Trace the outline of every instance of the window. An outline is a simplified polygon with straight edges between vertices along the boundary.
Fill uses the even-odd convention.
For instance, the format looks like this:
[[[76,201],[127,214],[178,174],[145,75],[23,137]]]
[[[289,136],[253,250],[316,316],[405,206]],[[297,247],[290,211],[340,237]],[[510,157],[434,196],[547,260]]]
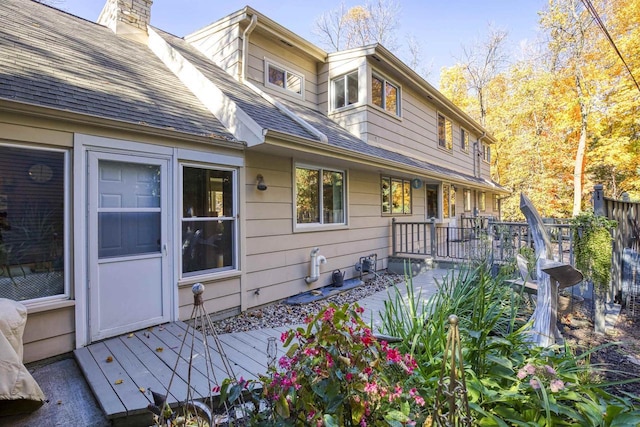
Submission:
[[[463,128],[461,128],[461,150],[468,153],[469,149],[469,133]]]
[[[333,100],[333,109],[338,109],[347,106],[355,104],[358,102],[358,72],[356,71],[344,75],[332,80]]]
[[[438,218],[440,217],[438,209],[438,185],[426,185],[426,195],[427,199],[426,204],[426,213],[428,219],[433,218]]]
[[[488,163],[490,162],[491,155],[490,150],[490,145],[483,143],[482,146],[482,156],[484,161]]]
[[[267,82],[270,84],[299,95],[302,95],[304,81],[303,77],[287,70],[281,67],[267,62],[266,66]]]
[[[410,180],[400,179],[401,178],[382,177],[381,180],[382,206],[382,214],[411,214],[411,185]]]
[[[67,154],[63,151],[29,149],[16,146],[0,145],[0,297],[18,301],[24,301],[52,297],[62,297],[67,296],[65,270],[65,256],[67,237],[65,233],[66,200],[65,193],[65,178],[67,167]]]
[[[231,170],[219,170],[185,165],[182,169],[182,197],[181,240],[182,276],[190,276],[234,268],[236,267],[236,205],[235,190],[236,172]]]
[[[372,103],[377,106],[395,115],[400,116],[399,91],[398,87],[383,79],[372,75]]]
[[[456,190],[455,186],[448,184],[442,184],[443,214],[443,218],[450,218],[455,217],[456,213],[455,209],[456,199]]]
[[[451,121],[442,114],[438,113],[437,117],[438,123],[438,145],[442,148],[449,150],[452,150],[453,144],[453,138],[452,125]]]
[[[463,192],[463,207],[465,212],[470,212],[471,210],[471,191],[468,189],[464,189]]]
[[[297,165],[295,178],[296,182],[296,220],[298,225],[311,224],[345,224],[345,172]]]
[[[493,194],[493,211],[499,211],[499,207],[500,199],[498,194]]]
[[[479,195],[479,209],[481,212],[485,212],[486,210],[486,194],[485,192],[481,192]]]

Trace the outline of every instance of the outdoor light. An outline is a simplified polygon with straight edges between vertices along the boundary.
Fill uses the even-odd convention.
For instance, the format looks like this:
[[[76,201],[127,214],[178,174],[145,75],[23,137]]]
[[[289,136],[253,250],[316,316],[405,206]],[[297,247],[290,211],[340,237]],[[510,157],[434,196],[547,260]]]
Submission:
[[[260,174],[258,174],[257,177],[257,188],[259,191],[263,191],[267,190],[267,185],[265,184],[263,176]]]

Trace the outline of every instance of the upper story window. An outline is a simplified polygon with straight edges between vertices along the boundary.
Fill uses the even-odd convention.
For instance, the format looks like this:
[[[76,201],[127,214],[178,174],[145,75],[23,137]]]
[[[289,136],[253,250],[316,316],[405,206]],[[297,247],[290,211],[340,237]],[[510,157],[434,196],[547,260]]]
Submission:
[[[382,208],[382,214],[412,214],[411,207],[411,184],[409,180],[399,178],[381,177],[381,184]]]
[[[453,144],[453,136],[452,125],[451,121],[442,114],[438,113],[437,115],[438,127],[438,143],[439,147],[449,150],[452,150]]]
[[[343,75],[332,80],[333,109],[337,109],[358,103],[358,70],[344,75]]]
[[[237,205],[235,195],[236,191],[235,187],[236,173],[232,170],[222,170],[184,165],[182,169],[182,203],[181,236],[182,277],[191,276],[231,269],[237,266],[236,259],[236,217]]]
[[[346,224],[345,208],[346,204],[345,195],[345,172],[310,166],[296,166],[295,173],[296,205],[296,225],[307,225]]]
[[[468,153],[469,149],[469,133],[463,128],[461,128],[461,150]]]
[[[69,207],[65,202],[68,166],[68,157],[66,151],[56,150],[30,149],[26,147],[5,145],[0,144],[0,224],[0,297],[18,301],[49,299],[62,299],[68,296],[68,277],[70,273],[66,268],[65,257],[68,251],[68,238],[65,225]]]
[[[485,143],[482,143],[482,157],[484,162],[490,163],[491,156],[490,145]]]
[[[400,91],[398,87],[384,79],[376,76],[372,76],[372,103],[377,106],[396,116],[400,116]]]
[[[265,71],[265,79],[268,85],[276,86],[277,87],[296,94],[302,96],[304,85],[304,78],[300,75],[288,70],[281,66],[266,62]]]

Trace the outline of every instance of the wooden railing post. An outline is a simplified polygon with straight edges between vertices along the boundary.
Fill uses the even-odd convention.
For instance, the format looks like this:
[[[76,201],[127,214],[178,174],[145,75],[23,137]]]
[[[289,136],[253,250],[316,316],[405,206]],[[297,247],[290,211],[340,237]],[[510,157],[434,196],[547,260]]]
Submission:
[[[397,254],[396,239],[396,219],[394,218],[392,218],[392,252],[393,256],[396,256]]]

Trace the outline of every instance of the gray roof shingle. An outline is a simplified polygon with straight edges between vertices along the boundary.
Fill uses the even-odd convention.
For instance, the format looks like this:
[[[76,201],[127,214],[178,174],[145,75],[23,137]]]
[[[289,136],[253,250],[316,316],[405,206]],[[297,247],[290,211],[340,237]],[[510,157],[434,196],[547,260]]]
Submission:
[[[0,98],[52,108],[197,135],[214,136],[232,140],[233,136],[152,52],[144,45],[120,38],[107,28],[50,7],[28,0],[3,0],[0,4]]]

